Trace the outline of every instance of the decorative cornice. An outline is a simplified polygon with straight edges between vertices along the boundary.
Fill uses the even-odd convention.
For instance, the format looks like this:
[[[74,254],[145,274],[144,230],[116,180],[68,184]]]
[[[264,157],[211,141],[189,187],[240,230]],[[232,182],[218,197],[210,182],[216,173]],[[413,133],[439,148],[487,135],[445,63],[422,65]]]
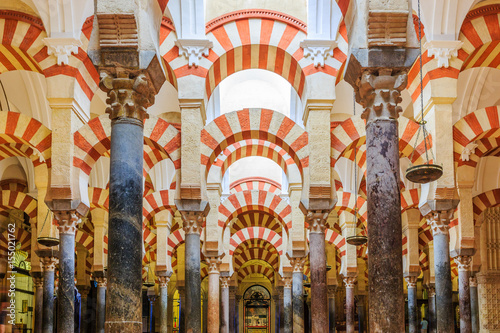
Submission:
[[[207,39],[179,39],[175,41],[175,45],[179,48],[179,56],[185,56],[188,60],[188,67],[198,67],[203,56],[208,57],[210,48],[214,47],[213,46],[213,42]]]
[[[163,16],[162,19],[161,25],[166,27],[171,30],[174,31],[176,30],[172,21],[167,17]]]
[[[43,41],[47,47],[47,51],[48,55],[54,55],[57,59],[57,65],[69,65],[69,59],[72,54],[78,54],[81,41],[77,39],[73,38],[44,38]]]
[[[465,146],[462,151],[460,158],[463,161],[469,161],[471,155],[475,154],[475,150],[478,146],[479,145],[475,143],[477,142],[471,142]]]
[[[106,14],[102,13],[97,15],[99,27],[100,41],[101,48],[138,48],[138,38],[137,23],[134,14]]]
[[[21,21],[32,25],[40,29],[41,30],[45,30],[43,24],[42,20],[40,18],[30,15],[29,14],[17,11],[5,10],[0,10],[0,18],[7,19],[11,19]]]
[[[307,26],[303,21],[299,20],[294,17],[277,11],[261,9],[243,9],[245,10],[234,11],[218,17],[210,21],[206,25],[206,34],[213,30],[229,22],[235,21],[237,20],[254,18],[261,19],[270,19],[274,20],[279,21],[292,26],[306,33],[307,33]]]
[[[453,57],[457,57],[458,53],[458,50],[462,47],[463,43],[462,41],[456,41],[436,40],[432,40],[425,43],[424,46],[428,51],[428,56],[430,57],[434,56],[434,57],[438,62],[437,68],[443,67],[448,68],[449,66],[449,60]]]
[[[477,8],[470,11],[468,13],[465,18],[464,23],[479,17],[490,15],[494,15],[500,12],[500,4],[491,4],[493,5],[488,5]]]
[[[300,47],[302,47],[304,51],[304,57],[310,57],[315,67],[325,67],[325,61],[329,56],[333,58],[334,53],[333,52],[336,47],[337,47],[337,43],[333,40],[310,40],[306,39],[300,43]]]

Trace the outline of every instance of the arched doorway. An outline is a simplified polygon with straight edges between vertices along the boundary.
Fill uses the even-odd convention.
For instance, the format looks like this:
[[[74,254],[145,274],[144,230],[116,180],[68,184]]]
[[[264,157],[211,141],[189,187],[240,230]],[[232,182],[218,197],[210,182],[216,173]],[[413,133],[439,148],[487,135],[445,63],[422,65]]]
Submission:
[[[264,287],[260,285],[253,285],[246,290],[243,297],[244,305],[244,333],[271,333],[270,313],[271,297],[269,291]]]

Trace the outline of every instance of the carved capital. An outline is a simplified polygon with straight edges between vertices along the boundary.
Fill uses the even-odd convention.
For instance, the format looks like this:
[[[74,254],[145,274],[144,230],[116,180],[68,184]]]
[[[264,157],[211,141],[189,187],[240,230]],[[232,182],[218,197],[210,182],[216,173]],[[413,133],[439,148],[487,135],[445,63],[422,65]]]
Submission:
[[[435,288],[433,287],[428,286],[427,288],[428,292],[428,296],[429,298],[431,297],[435,297]]]
[[[354,288],[357,281],[357,277],[353,276],[348,276],[350,277],[344,277],[343,280],[346,287],[347,288]]]
[[[221,288],[229,288],[229,286],[231,278],[227,276],[221,276],[220,279],[221,284]]]
[[[157,271],[156,275],[158,279],[160,288],[167,288],[170,280],[170,278],[173,272],[171,271]]]
[[[183,230],[184,230],[186,234],[200,234],[203,222],[204,216],[203,212],[195,211],[182,211],[181,214],[183,221]]]
[[[54,211],[54,215],[58,223],[58,229],[60,234],[76,234],[77,225],[82,221],[78,214],[74,211]]]
[[[450,221],[453,216],[454,210],[449,210],[447,211],[432,211],[430,214],[426,215],[427,223],[431,228],[434,237],[435,236],[441,234],[448,235],[449,231],[449,225]]]
[[[208,270],[208,274],[220,274],[220,270],[219,272],[221,261],[219,257],[206,257],[205,260],[208,266],[207,269]]]
[[[401,95],[401,91],[406,88],[407,82],[407,74],[403,71],[394,72],[390,69],[380,69],[371,71],[367,70],[363,72],[355,88],[356,92],[356,100],[363,106],[364,111],[361,117],[368,122],[378,119],[397,119],[402,109],[398,104],[402,101]]]
[[[188,68],[193,66],[198,67],[203,56],[209,56],[209,50],[213,47],[213,43],[206,39],[179,39],[175,41],[175,45],[179,48],[179,56],[183,56],[187,58],[188,62]]]
[[[284,284],[284,288],[291,288],[292,286],[292,277],[283,277],[282,279]]]
[[[107,278],[103,277],[96,277],[95,280],[97,283],[99,288],[100,287],[106,288],[107,286]]]
[[[113,74],[103,70],[100,75],[101,80],[99,85],[102,90],[107,93],[108,97],[106,101],[108,105],[105,112],[109,114],[111,120],[119,118],[130,118],[139,120],[142,123],[148,116],[146,109],[150,106],[154,104],[156,90],[148,77],[141,70],[130,70],[122,68],[115,68]]]
[[[477,287],[477,279],[474,275],[474,277],[470,277],[469,280],[469,284],[471,288],[473,287]]]
[[[309,229],[310,233],[324,233],[326,228],[326,223],[329,213],[330,212],[320,211],[309,211],[306,216],[306,219],[309,225]]]
[[[82,297],[83,298],[87,298],[88,295],[90,291],[91,287],[89,286],[83,285],[79,285],[81,286],[77,286],[77,288]]]
[[[290,259],[290,263],[292,267],[294,273],[297,272],[303,272],[304,265],[306,260],[306,257],[295,257]]]
[[[45,272],[46,271],[54,271],[59,261],[58,258],[54,257],[42,257],[41,256],[40,261]]]
[[[73,38],[44,38],[43,42],[47,47],[47,55],[54,55],[57,59],[57,65],[69,65],[69,57],[73,54],[78,54],[80,45],[82,45],[80,40]]]
[[[475,149],[479,146],[475,142],[471,142],[464,147],[462,152],[460,158],[462,161],[468,161],[470,160],[470,156],[474,154],[475,153]]]
[[[304,51],[304,57],[310,57],[315,67],[320,67],[318,66],[324,67],[326,60],[328,56],[333,57],[333,51],[338,44],[333,40],[310,40],[306,39],[300,43],[300,47],[302,47]]]
[[[435,59],[437,59],[438,63],[437,67],[439,68],[443,67],[448,68],[449,66],[449,60],[453,57],[457,57],[458,51],[462,46],[464,42],[458,41],[435,40],[424,43],[424,48],[428,49],[428,56],[430,57],[434,56]]]
[[[43,286],[43,277],[33,277],[33,281],[35,288],[42,288]]]
[[[407,285],[408,288],[416,288],[417,282],[417,276],[406,276],[403,278],[405,278]]]
[[[469,271],[471,266],[472,258],[471,256],[458,256],[454,258],[455,263],[457,264],[458,270],[459,271]]]
[[[337,285],[328,285],[327,290],[328,288],[328,296],[331,297],[335,297],[337,290]]]

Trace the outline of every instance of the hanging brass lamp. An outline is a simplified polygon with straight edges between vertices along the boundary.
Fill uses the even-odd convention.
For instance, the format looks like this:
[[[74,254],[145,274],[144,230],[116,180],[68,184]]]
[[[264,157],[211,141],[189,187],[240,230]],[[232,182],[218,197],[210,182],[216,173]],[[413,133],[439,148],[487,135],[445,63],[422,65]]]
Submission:
[[[52,232],[47,236],[38,236],[37,238],[37,242],[42,245],[46,247],[53,247],[58,246],[60,241],[59,240]],[[40,230],[37,230],[38,234],[40,234],[44,228],[48,218],[50,211],[48,210],[44,221]]]

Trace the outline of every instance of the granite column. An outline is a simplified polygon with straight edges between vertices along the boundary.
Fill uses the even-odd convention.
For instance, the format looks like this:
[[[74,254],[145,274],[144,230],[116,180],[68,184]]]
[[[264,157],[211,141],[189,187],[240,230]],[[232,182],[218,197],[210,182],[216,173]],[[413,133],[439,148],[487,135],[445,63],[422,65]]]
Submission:
[[[208,257],[204,260],[206,260],[208,267],[208,298],[207,321],[207,333],[219,333],[220,328],[219,325],[220,315],[219,311],[220,307],[220,301],[219,297],[220,293],[219,288],[219,280],[220,276],[219,267],[221,262],[218,257]]]
[[[54,280],[56,264],[58,263],[58,259],[55,256],[45,257],[40,256],[40,260],[43,267],[43,308],[42,331],[44,333],[53,333],[54,329]]]
[[[344,277],[344,281],[346,288],[346,333],[354,333],[355,321],[355,307],[354,290],[357,277]]]
[[[95,279],[97,283],[96,310],[96,333],[105,333],[106,306],[106,299],[107,279],[102,276]]]
[[[436,333],[437,329],[436,320],[436,311],[435,288],[433,287],[428,287],[428,306],[429,318],[428,317],[429,325],[428,333]]]
[[[293,333],[304,333],[304,312],[303,289],[303,269],[305,261],[305,258],[292,258],[290,262],[293,268],[292,279],[292,299],[293,321]]]
[[[275,307],[274,330],[275,333],[279,333],[280,331],[280,294],[277,288],[275,288],[275,292],[273,296],[274,305]]]
[[[185,333],[186,331],[186,304],[185,287],[178,287],[179,297],[180,303],[179,310],[180,308],[179,323],[179,332],[181,333]]]
[[[450,260],[449,241],[449,224],[450,220],[453,215],[454,209],[447,211],[433,212],[426,216],[427,222],[431,227],[433,236],[434,250],[435,280],[435,286],[436,298],[435,302],[436,314],[436,333],[446,333],[453,332],[454,328],[454,317],[452,301],[452,286]]]
[[[221,309],[222,315],[221,317],[222,321],[220,327],[220,333],[229,333],[229,319],[230,321],[229,314],[229,289],[230,277],[226,276],[222,276],[220,278],[221,286],[220,284],[221,290]]]
[[[235,314],[236,308],[235,310],[236,305],[235,300],[235,295],[237,291],[236,287],[231,286],[229,289],[229,332],[234,333],[236,332],[235,323]]]
[[[417,282],[417,276],[406,276],[405,279],[407,283],[408,297],[408,307],[409,329],[409,333],[418,333],[418,321],[417,314],[418,310],[417,305],[417,290],[416,286]]]
[[[292,332],[293,328],[293,317],[292,294],[292,277],[284,277],[283,280],[284,283],[283,296],[284,324],[284,332]]]
[[[370,224],[368,231],[368,250],[370,258],[368,261],[369,283],[370,329],[375,332],[403,332],[405,324],[404,312],[400,309],[404,308],[403,269],[401,252],[402,244],[402,232],[400,186],[398,120],[399,114],[403,109],[396,105],[401,102],[400,92],[407,86],[407,76],[405,72],[398,72],[388,68],[382,69],[364,70],[355,88],[357,101],[363,106],[364,111],[361,117],[366,120],[367,202],[368,217]]]
[[[324,333],[328,331],[328,303],[327,286],[325,240],[325,225],[329,212],[321,211],[314,212],[310,211],[306,216],[309,226],[309,252],[311,284],[311,308],[315,310],[311,312],[311,333]]]
[[[90,291],[90,286],[78,286],[78,289],[81,295],[81,324],[80,333],[87,333],[89,319],[87,313],[87,309],[88,295]]]
[[[43,307],[43,272],[32,272],[33,279],[35,290],[35,312],[34,333],[42,333],[42,329]]]
[[[143,169],[144,121],[147,117],[146,108],[153,104],[155,92],[149,79],[144,73],[121,68],[114,68],[113,75],[102,70],[100,88],[108,95],[106,112],[111,120],[111,130],[108,241],[108,262],[107,279],[109,283],[106,300],[106,315],[105,330],[109,333],[127,332],[132,333],[142,332],[142,250],[143,242],[142,231]]]
[[[75,237],[77,225],[81,220],[77,215],[75,211],[54,211],[54,215],[57,220],[60,240],[59,249],[59,276],[58,299],[57,304],[58,308],[57,315],[57,328],[58,332],[73,332],[75,324],[74,320],[75,310]]]
[[[471,310],[470,287],[469,283],[470,275],[470,266],[472,257],[468,256],[458,256],[454,258],[458,268],[459,292],[460,323],[460,333],[472,333]]]
[[[236,293],[235,300],[236,311],[235,314],[235,332],[237,332],[239,333],[239,328],[240,326],[239,321],[240,305],[241,295],[237,294]]]
[[[335,306],[336,304],[335,299],[337,289],[337,285],[331,285],[329,286],[328,287],[328,298],[329,318],[329,328],[328,332],[331,333],[335,333],[336,331],[336,319]]]
[[[470,287],[471,321],[471,329],[472,333],[479,333],[479,302],[478,297],[477,280],[475,276],[470,278]]]
[[[171,274],[160,276],[158,276],[159,281],[160,297],[160,313],[159,311],[160,319],[160,333],[168,333],[168,320],[167,322],[169,308],[168,305],[168,285],[172,272],[168,272]]]

